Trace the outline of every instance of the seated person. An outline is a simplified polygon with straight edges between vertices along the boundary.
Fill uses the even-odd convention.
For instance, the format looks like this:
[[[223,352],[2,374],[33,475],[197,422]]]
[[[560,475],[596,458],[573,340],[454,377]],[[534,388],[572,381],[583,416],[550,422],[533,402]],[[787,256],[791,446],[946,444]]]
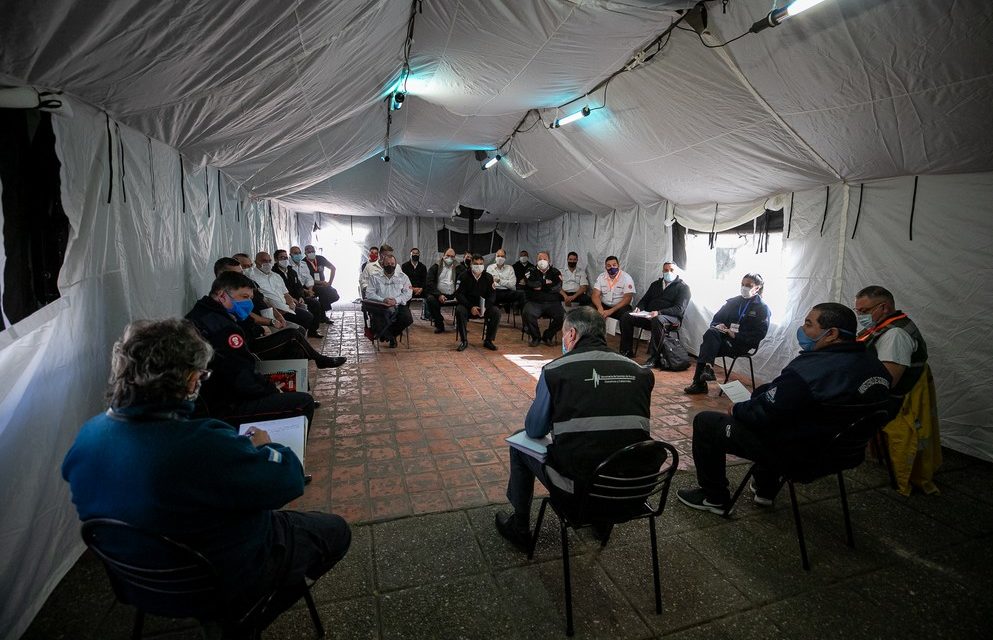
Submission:
[[[453,301],[459,272],[455,263],[455,252],[453,248],[449,247],[438,262],[431,266],[428,272],[425,290],[425,305],[435,327],[435,333],[441,333],[445,331],[444,322],[441,312],[441,306],[447,302]]]
[[[655,381],[651,371],[610,350],[605,341],[605,321],[593,308],[584,306],[569,310],[565,317],[562,342],[566,353],[543,367],[536,387],[535,398],[525,418],[525,430],[528,436],[539,439],[551,433],[554,442],[548,446],[546,463],[510,447],[510,475],[506,494],[514,513],[496,513],[495,522],[498,532],[525,553],[530,541],[530,516],[535,477],[550,490],[566,495],[574,493],[576,485],[586,486],[598,465],[611,454],[631,444],[650,439],[649,429],[651,396]],[[600,376],[615,376],[624,383],[592,385],[589,380],[593,366]]]
[[[484,271],[484,260],[481,254],[474,254],[469,272],[460,278],[455,294],[458,304],[455,309],[457,330],[460,341],[456,351],[463,351],[468,347],[467,330],[468,318],[485,318],[485,335],[483,346],[490,350],[497,350],[494,342],[501,315],[498,307],[495,303],[495,291],[493,277]]]
[[[303,392],[281,392],[267,378],[255,372],[256,356],[249,350],[244,332],[237,322],[247,319],[252,307],[253,283],[246,275],[223,271],[212,283],[209,295],[202,297],[186,316],[196,327],[213,348],[214,352],[210,364],[213,374],[203,385],[201,393],[209,415],[235,425],[250,422],[303,415],[312,422],[315,405],[311,395]]]
[[[382,274],[382,262],[386,255],[394,255],[394,250],[389,244],[383,244],[375,254],[379,257],[374,260],[370,259],[365,265],[360,275],[359,282],[363,297],[365,297],[365,292],[369,285],[369,281],[373,276]],[[371,251],[370,256],[374,255]]]
[[[294,256],[300,255],[299,247],[291,247],[290,254],[293,261],[305,268],[313,281],[312,288],[320,301],[322,308],[325,312],[330,311],[334,302],[338,301],[340,297],[333,285],[336,272],[335,266],[325,257],[317,254],[314,245],[305,245],[302,259]],[[325,269],[329,270],[326,277],[324,273]],[[298,272],[302,273],[303,269],[299,267]]]
[[[360,275],[364,272],[367,266],[371,262],[375,263],[379,261],[379,247],[375,246],[369,247],[368,256],[367,260],[363,261],[360,267]]]
[[[212,418],[192,419],[193,401],[208,376],[212,350],[187,320],[171,319],[131,323],[113,348],[108,409],[85,423],[62,463],[62,476],[71,486],[72,499],[82,521],[98,518],[116,519],[191,547],[211,561],[227,599],[220,609],[221,617],[238,619],[269,590],[277,588],[270,612],[273,619],[300,597],[299,586],[305,577],[316,580],[345,556],[351,541],[350,527],[339,515],[278,509],[304,494],[305,479],[300,461],[290,448],[272,442],[263,429],[241,437],[228,424]],[[148,550],[137,540],[123,539],[111,551],[120,561],[149,564]]]
[[[371,275],[364,300],[382,304],[362,306],[370,315],[375,337],[381,340],[388,340],[390,349],[397,346],[397,337],[414,322],[408,307],[412,292],[410,281],[404,273],[396,269],[396,259],[391,252],[380,252],[381,273]]]
[[[622,355],[633,358],[632,345],[634,328],[650,329],[651,335],[648,358],[644,366],[657,366],[661,363],[659,353],[664,335],[671,327],[680,325],[690,299],[690,288],[676,273],[676,265],[671,262],[664,262],[662,268],[662,275],[653,283],[639,301],[635,310],[646,311],[652,313],[652,318],[647,318],[624,314],[620,322],[621,337],[619,350]]]
[[[302,359],[313,360],[319,369],[339,367],[346,362],[346,358],[325,356],[315,350],[299,331],[289,328],[279,317],[267,318],[253,311],[247,319],[238,322],[245,335],[249,350],[261,360]],[[214,274],[215,278],[222,272],[227,271],[241,274],[243,272],[238,260],[231,258],[221,258],[214,263]],[[256,287],[253,296],[253,308],[266,304],[260,292]]]
[[[585,269],[578,269],[578,254],[574,251],[570,251],[567,257],[567,269],[561,272],[563,279],[561,294],[564,307],[569,307],[573,305],[592,305],[592,298],[588,295],[589,285],[588,279]]]
[[[619,262],[616,256],[609,256],[605,261],[605,271],[600,274],[595,282],[592,295],[593,305],[604,319],[614,317],[619,323],[626,314],[630,312],[633,296],[636,292],[633,280],[629,274],[621,270]]]
[[[696,367],[691,384],[684,389],[685,394],[706,394],[708,390],[707,382],[716,380],[712,365],[717,356],[739,356],[757,347],[769,330],[770,312],[768,307],[762,300],[760,295],[764,288],[764,281],[759,274],[751,273],[744,276],[741,283],[741,294],[728,300],[715,315],[710,324],[710,328],[704,333],[698,355]]]
[[[730,413],[707,411],[697,414],[693,422],[692,452],[699,488],[680,489],[676,495],[682,503],[693,508],[723,514],[731,498],[726,473],[726,455],[731,454],[756,462],[752,491],[756,505],[771,506],[780,487],[778,465],[803,460],[806,453],[822,446],[849,423],[883,404],[889,393],[890,376],[878,359],[855,340],[856,325],[855,313],[839,303],[822,303],[813,307],[796,333],[802,353],[787,365],[775,380],[754,390],[750,400],[734,404]]]
[[[560,293],[562,283],[562,277],[560,272],[550,265],[549,254],[543,250],[537,254],[537,265],[529,268],[524,273],[527,301],[523,309],[522,316],[525,331],[530,337],[529,346],[533,347],[542,342],[548,346],[554,345],[554,336],[562,327],[564,315]],[[538,323],[539,318],[551,318],[548,328],[542,336]]]
[[[244,273],[258,285],[267,301],[273,308],[278,309],[287,320],[307,329],[308,337],[323,338],[317,330],[319,326],[319,319],[313,317],[303,304],[299,304],[290,294],[280,274],[273,271],[273,260],[268,252],[261,251],[256,254],[254,266]]]
[[[423,298],[427,277],[427,269],[424,264],[420,262],[420,251],[417,247],[411,249],[410,254],[410,260],[401,265],[401,269],[411,282],[413,298]]]
[[[527,250],[521,250],[519,253],[519,258],[512,266],[515,272],[517,280],[516,288],[520,291],[526,291],[526,282],[525,273],[532,265],[529,260],[529,254]]]
[[[318,330],[323,318],[326,322],[326,316],[318,299],[313,292],[304,286],[297,271],[290,263],[288,252],[284,249],[278,249],[273,253],[274,264],[271,269],[282,278],[289,294],[294,300],[297,306],[304,305],[309,313],[313,316],[314,320],[311,327],[314,330],[307,333],[312,337],[323,337]]]
[[[512,308],[520,309],[523,305],[525,300],[525,293],[517,289],[517,279],[516,272],[513,266],[506,263],[506,251],[501,248],[496,251],[495,262],[486,268],[486,272],[493,278],[495,289],[495,304],[503,307],[509,311]]]

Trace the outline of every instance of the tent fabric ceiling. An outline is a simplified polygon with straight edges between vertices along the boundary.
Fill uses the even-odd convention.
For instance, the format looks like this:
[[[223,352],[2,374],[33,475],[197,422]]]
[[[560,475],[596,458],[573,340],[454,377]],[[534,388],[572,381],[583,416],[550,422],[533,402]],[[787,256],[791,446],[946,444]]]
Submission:
[[[390,167],[380,161],[386,130],[386,94],[399,77],[410,3],[397,0],[302,1],[291,4],[251,1],[157,3],[146,0],[87,2],[56,0],[44,3],[10,2],[0,29],[0,82],[61,89],[180,151],[192,162],[219,167],[256,198],[273,197],[297,208],[355,215],[447,215],[458,202],[484,207],[506,220],[528,220],[568,211],[602,212],[669,201],[684,204],[749,202],[768,195],[835,183],[913,174],[975,172],[993,169],[993,137],[986,108],[993,100],[993,5],[983,0],[931,4],[910,0],[831,0],[779,26],[716,49],[706,49],[694,33],[676,30],[656,59],[610,82],[604,108],[568,127],[550,131],[546,126],[558,113],[604,103],[601,90],[557,113],[555,107],[587,92],[669,26],[690,0],[426,0],[415,24],[408,100],[392,121]],[[710,44],[741,34],[770,8],[768,0],[732,0],[725,14],[719,2],[709,2]],[[509,157],[537,169],[523,178],[503,162],[499,171],[473,175],[473,149],[496,149],[529,109],[540,109],[541,123],[533,114],[510,144]]]

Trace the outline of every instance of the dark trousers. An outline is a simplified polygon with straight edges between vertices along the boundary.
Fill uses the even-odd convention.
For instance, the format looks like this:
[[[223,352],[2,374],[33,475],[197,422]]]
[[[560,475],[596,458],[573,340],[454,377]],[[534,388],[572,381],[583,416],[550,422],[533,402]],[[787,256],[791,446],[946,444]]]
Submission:
[[[483,318],[485,322],[485,341],[494,341],[495,339],[501,315],[499,308],[495,304],[485,308]],[[467,325],[470,314],[470,309],[460,304],[455,308],[457,334],[461,341],[468,341],[467,334]]]
[[[571,305],[582,306],[587,306],[592,305],[592,298],[587,294],[585,293],[578,296],[572,300]],[[566,292],[570,295],[572,293]]]
[[[298,307],[291,312],[281,312],[287,321],[292,322],[304,328],[308,331],[315,331],[319,324],[318,318],[315,318],[306,308]]]
[[[713,364],[716,358],[722,356],[734,356],[747,352],[753,345],[736,344],[730,337],[714,328],[710,328],[704,333],[699,350],[694,377],[695,381],[700,378],[706,364]]]
[[[386,338],[400,336],[406,328],[413,324],[413,319],[408,306],[404,304],[386,308],[369,306],[368,310],[373,330],[376,336]]]
[[[427,294],[424,299],[424,304],[433,323],[437,327],[444,328],[444,320],[442,316],[441,309],[442,304],[439,300],[439,296]],[[445,296],[447,301],[455,302],[454,294]]]
[[[661,314],[653,318],[646,318],[633,316],[629,313],[625,313],[619,321],[621,335],[619,349],[622,353],[632,350],[634,328],[649,329],[651,333],[651,339],[649,347],[649,355],[657,354],[662,342],[664,335],[672,324],[679,324],[679,319],[671,316]]]
[[[244,423],[293,417],[303,415],[308,419],[308,423],[312,422],[315,409],[313,397],[309,393],[301,392],[290,392],[280,393],[276,392],[263,397],[244,400],[234,406],[217,409],[210,407],[210,416],[224,421],[236,427]]]
[[[525,302],[525,292],[516,290],[496,289],[495,292],[495,304],[501,306],[508,305],[518,309],[522,308]]]
[[[532,500],[534,491],[534,480],[536,479],[547,487],[548,481],[544,470],[543,463],[513,447],[510,447],[510,472],[507,490],[507,497],[514,510],[515,521],[524,527],[529,527]]]
[[[305,297],[304,302],[308,311],[314,318],[311,326],[307,328],[311,328],[315,331],[320,328],[321,322],[328,320],[319,300],[317,297]]]
[[[706,411],[696,415],[693,422],[692,452],[698,483],[705,493],[708,501],[715,504],[725,504],[730,501],[729,484],[726,475],[726,455],[730,454],[757,462],[754,474],[755,485],[762,497],[774,497],[779,486],[778,479],[779,475],[775,468],[776,455],[772,446],[757,435],[752,428],[725,413]]]
[[[524,306],[522,314],[525,332],[533,338],[542,338],[551,339],[562,328],[565,313],[560,300],[544,302],[529,301]],[[542,336],[538,323],[539,318],[551,318],[547,331]]]
[[[316,281],[313,289],[319,300],[321,308],[326,312],[331,310],[332,304],[341,298],[335,288],[329,285],[323,285],[317,282]]]
[[[269,335],[255,338],[250,341],[251,352],[263,360],[296,359],[313,359],[321,354],[314,349],[298,330],[285,328]]]

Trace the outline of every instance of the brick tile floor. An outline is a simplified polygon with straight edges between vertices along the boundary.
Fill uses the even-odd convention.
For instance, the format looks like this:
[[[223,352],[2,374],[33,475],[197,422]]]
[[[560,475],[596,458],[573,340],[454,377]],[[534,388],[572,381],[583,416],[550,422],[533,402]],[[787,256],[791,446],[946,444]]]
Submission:
[[[456,353],[454,328],[436,336],[428,322],[416,319],[409,336],[397,349],[376,348],[362,335],[362,314],[346,306],[334,312],[334,319],[319,347],[327,355],[343,355],[349,360],[342,368],[310,371],[312,392],[321,403],[311,428],[305,463],[313,478],[304,495],[288,507],[334,511],[352,522],[371,521],[504,502],[509,458],[504,438],[522,427],[541,366],[560,354],[558,346],[529,348],[516,329],[504,319],[495,341],[499,348],[495,353],[482,348],[477,326],[470,327],[470,349]],[[656,372],[651,424],[652,436],[672,443],[681,454],[680,468],[693,468],[690,453],[692,416],[703,410],[726,410],[729,401],[718,397],[714,384],[709,396],[685,396],[681,389],[689,383],[690,371],[677,373]],[[607,342],[616,349],[617,337],[610,337]]]

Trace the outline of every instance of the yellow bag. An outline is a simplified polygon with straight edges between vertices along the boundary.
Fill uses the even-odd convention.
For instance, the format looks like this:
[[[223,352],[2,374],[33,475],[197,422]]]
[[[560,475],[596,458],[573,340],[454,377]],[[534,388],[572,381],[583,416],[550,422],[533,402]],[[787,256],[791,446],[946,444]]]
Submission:
[[[927,494],[936,494],[940,492],[933,482],[933,475],[941,465],[942,455],[940,444],[936,389],[929,367],[925,365],[923,374],[915,385],[905,397],[897,417],[884,428],[899,493],[906,496],[910,494],[913,485]]]

